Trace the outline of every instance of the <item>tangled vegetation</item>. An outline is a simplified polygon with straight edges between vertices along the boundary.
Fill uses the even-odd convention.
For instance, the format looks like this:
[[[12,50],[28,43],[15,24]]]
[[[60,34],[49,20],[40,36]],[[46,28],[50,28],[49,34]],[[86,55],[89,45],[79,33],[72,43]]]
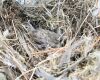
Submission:
[[[100,29],[100,25],[99,27],[100,21],[98,17],[99,16],[94,16],[94,10],[96,10],[95,6],[94,6],[96,2],[95,0],[46,0],[37,0],[38,2],[31,6],[24,5],[14,0],[4,0],[0,6],[0,80],[100,80]]]

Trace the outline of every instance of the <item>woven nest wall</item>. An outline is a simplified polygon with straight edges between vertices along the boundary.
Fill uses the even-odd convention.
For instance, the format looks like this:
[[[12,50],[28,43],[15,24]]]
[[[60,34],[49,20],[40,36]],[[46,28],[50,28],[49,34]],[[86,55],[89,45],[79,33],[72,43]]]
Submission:
[[[100,29],[99,24],[100,26],[100,21],[98,16],[99,12],[99,8],[94,4],[98,3],[94,0],[41,0],[37,0],[33,5],[31,2],[23,3],[18,0],[17,1],[13,0],[5,0],[0,2],[1,3],[0,8],[0,79],[5,80],[100,80]],[[32,5],[29,4],[31,3]],[[93,14],[96,13],[95,15]]]

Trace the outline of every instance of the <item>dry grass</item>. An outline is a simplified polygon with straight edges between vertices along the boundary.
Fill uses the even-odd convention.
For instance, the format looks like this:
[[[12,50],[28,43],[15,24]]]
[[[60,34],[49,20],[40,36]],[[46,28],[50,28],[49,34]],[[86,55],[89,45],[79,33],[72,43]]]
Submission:
[[[1,9],[0,16],[1,14],[0,23],[0,72],[2,72],[6,74],[8,80],[100,80],[100,38],[99,19],[96,17],[92,16],[91,12],[94,6],[95,2],[95,0],[51,0],[51,2],[47,2],[46,4],[42,3],[34,6],[30,8],[29,7],[24,10],[23,9],[20,5],[15,5],[15,3],[13,3],[10,7],[5,4],[1,6],[5,6]],[[34,25],[30,23],[31,20]],[[26,15],[29,15],[27,19]],[[97,22],[96,21],[98,20],[98,24],[96,24]],[[19,11],[21,11],[22,9],[23,13]],[[25,16],[23,16],[25,12]],[[21,16],[19,15],[22,14]]]

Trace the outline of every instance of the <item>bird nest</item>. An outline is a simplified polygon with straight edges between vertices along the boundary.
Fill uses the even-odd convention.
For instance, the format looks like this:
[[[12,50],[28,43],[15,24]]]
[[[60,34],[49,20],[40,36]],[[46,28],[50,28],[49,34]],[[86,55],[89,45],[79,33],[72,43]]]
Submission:
[[[100,38],[99,19],[96,17],[92,16],[91,11],[91,10],[94,6],[95,2],[94,0],[82,0],[84,1],[78,0],[52,0],[46,4],[44,0],[43,3],[34,6],[28,7],[26,5],[26,7],[22,5],[16,1],[10,0],[4,0],[3,4],[1,6],[0,15],[0,79],[3,75],[4,76],[6,77],[2,79],[4,80],[97,80],[95,79],[100,80],[100,54]],[[98,19],[98,25],[96,24]]]

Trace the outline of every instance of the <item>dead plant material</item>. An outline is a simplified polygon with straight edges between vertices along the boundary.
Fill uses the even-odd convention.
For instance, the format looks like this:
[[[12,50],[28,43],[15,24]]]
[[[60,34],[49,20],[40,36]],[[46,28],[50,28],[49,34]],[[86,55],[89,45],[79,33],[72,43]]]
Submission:
[[[98,3],[93,0],[42,0],[33,0],[35,1],[34,5],[31,3],[33,5],[26,5],[30,3],[30,2],[26,2],[20,3],[20,1],[10,0],[5,0],[2,2],[1,0],[0,11],[0,74],[3,73],[4,79],[13,80],[95,80],[100,80],[100,32],[99,28],[100,22],[98,17],[93,15],[95,11],[100,9],[96,9],[94,5]],[[29,0],[25,0],[23,1],[27,1]],[[97,1],[100,2],[99,0]]]

